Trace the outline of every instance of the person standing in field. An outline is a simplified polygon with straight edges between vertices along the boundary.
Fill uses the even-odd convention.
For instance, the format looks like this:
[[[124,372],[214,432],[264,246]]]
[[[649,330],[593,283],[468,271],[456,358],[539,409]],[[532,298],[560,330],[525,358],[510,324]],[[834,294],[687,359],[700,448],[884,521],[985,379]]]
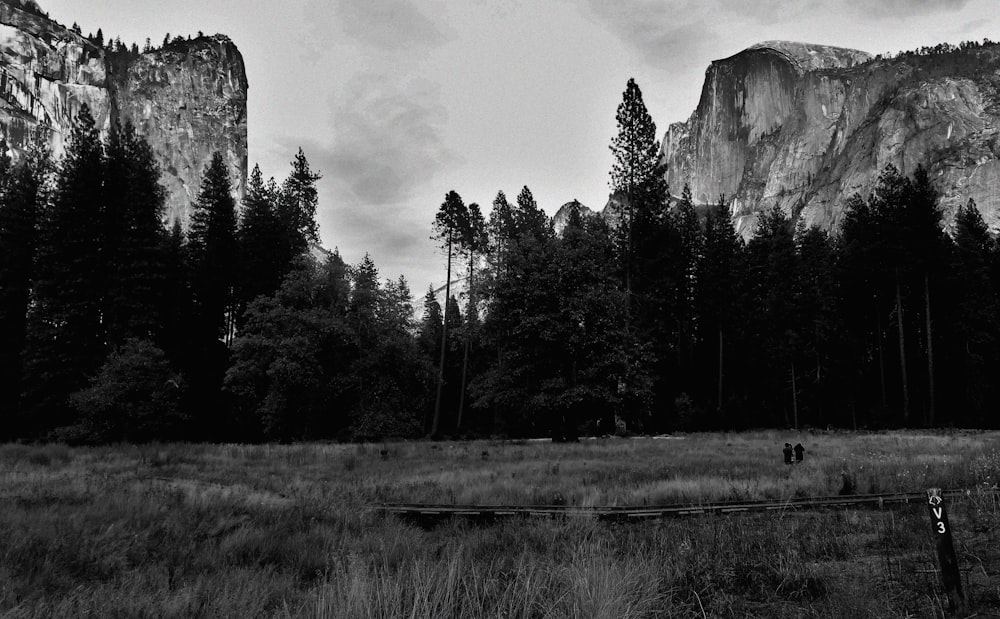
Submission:
[[[794,448],[795,458],[796,463],[801,463],[803,460],[805,450],[801,443],[797,443]]]
[[[790,443],[785,443],[783,450],[782,450],[784,458],[784,464],[789,465],[793,464],[792,459],[793,450]]]

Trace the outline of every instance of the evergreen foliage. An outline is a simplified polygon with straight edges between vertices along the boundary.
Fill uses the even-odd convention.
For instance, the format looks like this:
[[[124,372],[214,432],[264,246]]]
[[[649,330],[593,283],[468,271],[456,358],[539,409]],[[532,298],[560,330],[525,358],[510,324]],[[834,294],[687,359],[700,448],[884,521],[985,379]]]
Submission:
[[[442,332],[442,340],[438,370],[437,390],[431,426],[430,435],[436,437],[441,426],[443,393],[445,382],[445,371],[448,349],[448,334],[450,325],[448,304],[451,299],[451,279],[453,250],[462,242],[463,234],[469,227],[469,211],[456,191],[449,191],[435,216],[434,225],[435,237],[440,241],[446,252],[445,317]]]
[[[283,184],[277,209],[277,213],[290,261],[308,250],[310,245],[318,242],[318,227],[315,219],[318,202],[316,182],[323,177],[318,173],[312,171],[304,153],[300,147],[291,165],[293,169]]]
[[[80,109],[63,159],[54,167],[40,151],[13,164],[0,154],[0,408],[5,439],[42,438],[87,442],[195,439],[256,441],[359,440],[427,436],[545,436],[571,442],[581,433],[648,432],[766,426],[792,427],[997,426],[995,376],[1000,367],[1000,247],[973,201],[957,211],[945,235],[937,192],[923,167],[908,178],[890,165],[881,171],[869,195],[848,197],[841,227],[832,233],[803,226],[778,207],[760,213],[748,243],[737,234],[723,196],[715,206],[697,205],[688,186],[672,199],[659,162],[654,127],[635,81],[630,79],[619,108],[609,221],[572,209],[561,235],[526,186],[512,203],[499,191],[488,217],[451,190],[436,214],[432,230],[447,258],[443,290],[427,289],[418,322],[406,279],[383,279],[370,255],[353,266],[317,248],[318,179],[300,148],[281,185],[253,168],[239,218],[225,161],[217,152],[207,167],[186,234],[181,220],[164,227],[164,197],[153,152],[132,126],[115,127],[104,142],[86,106]]]
[[[187,420],[181,412],[183,379],[172,367],[163,351],[147,340],[129,339],[110,355],[86,388],[71,395],[71,401],[82,416],[79,425],[61,436],[75,441],[88,442],[146,442],[154,440],[173,440],[183,437],[183,427]]]
[[[68,395],[86,385],[88,377],[100,367],[106,353],[106,332],[102,311],[106,306],[108,263],[104,255],[107,211],[104,204],[104,147],[88,107],[84,105],[74,121],[67,150],[57,172],[52,203],[40,219],[37,267],[28,317],[29,325],[27,349],[25,353],[28,380],[25,386],[27,408],[33,412],[31,430],[38,432],[75,422],[75,416],[68,404]]]
[[[347,366],[354,354],[347,318],[347,304],[350,284],[347,267],[335,253],[322,263],[305,260],[286,277],[279,289],[270,295],[259,296],[248,306],[244,328],[233,344],[233,361],[226,374],[225,390],[233,395],[238,436],[244,440],[288,440],[331,436],[347,427],[346,384],[338,378],[338,371]]]
[[[164,190],[159,183],[159,170],[152,150],[130,123],[111,132],[106,149],[106,180],[104,189],[106,213],[104,225],[104,258],[108,266],[108,288],[102,313],[109,346],[116,347],[128,339],[159,340],[161,335],[164,283],[164,248],[167,234],[162,225],[165,200]]]
[[[242,309],[258,296],[271,293],[277,289],[289,267],[287,253],[283,247],[284,236],[277,208],[278,196],[274,184],[265,184],[259,166],[254,166],[249,178],[239,224],[238,238],[240,261],[240,271],[238,297]]]
[[[32,287],[35,279],[35,259],[38,248],[40,220],[46,209],[48,197],[46,187],[50,166],[47,154],[36,149],[14,167],[5,154],[0,154],[0,410],[5,411],[0,418],[0,441],[21,435],[20,419],[14,414],[19,410],[23,375],[22,359],[27,333],[27,315]]]
[[[237,265],[237,225],[236,212],[228,170],[221,154],[216,152],[207,166],[198,197],[193,206],[188,244],[192,276],[192,288],[196,314],[196,326],[200,337],[222,340],[228,344],[233,334],[233,319]]]

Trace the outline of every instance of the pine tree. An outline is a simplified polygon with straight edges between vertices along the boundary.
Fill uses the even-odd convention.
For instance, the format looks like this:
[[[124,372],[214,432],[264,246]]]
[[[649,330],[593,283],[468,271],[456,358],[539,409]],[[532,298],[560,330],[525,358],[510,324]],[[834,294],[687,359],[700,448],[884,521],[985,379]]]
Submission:
[[[38,246],[39,222],[46,206],[47,197],[45,187],[50,168],[48,156],[44,151],[34,150],[13,169],[5,154],[0,154],[0,410],[4,411],[0,440],[9,440],[20,435],[20,418],[14,416],[19,412],[23,370],[22,361],[27,329],[26,318],[29,306],[30,292],[35,275],[35,258]]]
[[[249,179],[240,218],[238,238],[240,249],[240,281],[239,288],[240,316],[249,303],[258,296],[273,293],[279,287],[284,276],[290,268],[289,257],[283,247],[284,236],[277,210],[278,197],[275,193],[273,183],[269,185],[264,183],[259,167],[255,165]]]
[[[191,365],[190,359],[194,356],[194,335],[191,328],[194,323],[194,313],[189,266],[185,236],[180,221],[175,219],[169,233],[164,238],[162,251],[163,261],[163,275],[162,292],[160,296],[161,308],[158,314],[163,317],[161,347],[173,363],[179,367]]]
[[[703,250],[703,236],[689,186],[685,185],[680,199],[671,213],[672,225],[677,234],[676,279],[675,303],[677,324],[677,348],[679,368],[682,373],[685,367],[690,372],[693,368],[694,341],[697,318],[695,303],[698,263]],[[686,384],[691,379],[689,375],[681,379]]]
[[[886,316],[895,322],[895,334],[898,346],[899,422],[907,426],[911,420],[910,358],[915,352],[907,344],[907,334],[912,339],[916,331],[911,312],[925,310],[926,296],[921,294],[914,299],[914,291],[930,290],[924,286],[923,254],[926,250],[919,247],[920,243],[934,240],[940,232],[927,230],[927,223],[933,220],[933,208],[911,204],[914,197],[913,183],[890,164],[879,173],[867,200],[857,196],[849,200],[841,228],[840,242],[844,290],[848,313],[852,318],[852,330],[861,336],[858,353],[878,360],[882,408],[889,406],[889,386],[895,377],[890,374],[889,355],[882,342],[892,336]],[[866,354],[865,347],[873,350]]]
[[[470,352],[473,341],[478,335],[478,314],[476,294],[475,269],[476,262],[480,253],[485,250],[487,242],[486,231],[486,224],[478,204],[473,203],[468,206],[469,215],[462,233],[460,244],[468,257],[468,278],[467,283],[468,297],[465,334],[463,338],[464,345],[459,402],[456,424],[456,433],[460,430],[462,422],[465,404]]]
[[[578,212],[572,214],[562,237],[522,235],[509,247],[505,274],[498,276],[492,288],[483,332],[497,345],[497,360],[471,382],[470,391],[479,407],[494,409],[494,431],[520,436],[539,436],[547,432],[555,441],[574,440],[580,425],[620,412],[622,393],[620,379],[625,373],[624,352],[633,345],[622,329],[623,296],[617,289],[612,265],[612,247],[606,226],[600,219],[583,221]]]
[[[639,417],[648,418],[650,409],[669,410],[679,389],[676,360],[681,338],[677,335],[684,320],[678,320],[679,298],[684,295],[681,286],[686,266],[681,266],[680,241],[676,227],[668,213],[668,189],[659,159],[659,146],[656,136],[656,127],[644,103],[641,91],[634,79],[629,79],[616,113],[617,132],[610,146],[613,156],[611,175],[612,202],[617,206],[617,219],[613,233],[616,247],[615,260],[625,299],[625,310],[622,316],[624,330],[638,338],[621,381],[626,391],[635,397],[626,407],[636,410]],[[651,392],[643,386],[655,383],[655,390]]]
[[[236,287],[238,283],[238,247],[236,212],[228,171],[221,154],[215,153],[206,168],[197,200],[193,206],[186,248],[192,303],[192,318],[188,327],[190,342],[184,364],[184,373],[188,380],[190,401],[196,408],[195,413],[200,422],[196,427],[202,434],[196,438],[221,440],[231,424],[221,391],[229,360],[231,343],[235,333]]]
[[[442,243],[447,255],[446,270],[445,299],[451,299],[451,270],[454,247],[461,241],[462,230],[466,227],[468,219],[468,210],[461,198],[455,191],[449,191],[435,216],[434,227],[436,238]],[[445,375],[445,367],[448,345],[448,337],[447,302],[443,332],[439,366],[436,401],[430,435],[435,438],[438,434],[442,411],[442,393]]]
[[[659,145],[656,138],[656,127],[644,104],[641,91],[635,81],[630,78],[616,114],[617,132],[610,146],[614,159],[611,175],[611,186],[613,193],[621,197],[624,203],[618,228],[619,246],[619,257],[627,298],[632,296],[635,242],[637,211],[647,210],[653,207],[645,194],[653,178],[659,176]],[[638,219],[648,218],[642,213],[638,213]]]
[[[195,302],[196,316],[196,328],[203,337],[222,340],[228,345],[233,334],[232,313],[234,306],[234,290],[236,283],[237,231],[236,212],[228,170],[220,153],[216,152],[207,166],[197,200],[193,206],[188,243],[192,273],[192,290]]]
[[[956,397],[961,404],[957,408],[965,413],[958,419],[971,425],[985,426],[992,422],[989,418],[997,392],[991,377],[996,375],[1000,359],[996,346],[1000,338],[1000,301],[991,277],[991,263],[993,258],[994,242],[974,200],[970,199],[967,204],[960,208],[955,216],[954,249],[949,259],[949,271],[953,282],[949,291],[950,301],[954,310],[952,323],[956,350],[953,356],[959,359],[958,383]]]
[[[736,339],[736,327],[742,322],[741,311],[744,302],[740,291],[745,278],[739,272],[744,262],[744,248],[742,240],[736,233],[725,199],[721,197],[718,202],[709,212],[706,220],[703,251],[698,262],[697,290],[698,324],[699,339],[705,351],[704,357],[713,361],[715,381],[712,398],[717,417],[714,424],[718,427],[731,427],[732,422],[725,418],[725,404],[727,400],[726,374],[738,374],[732,371],[727,372],[727,367],[738,367],[731,360]],[[728,391],[735,391],[731,384]]]
[[[511,241],[516,235],[516,229],[514,217],[514,210],[503,191],[498,191],[492,205],[489,221],[487,226],[490,245],[489,253],[491,257],[492,265],[495,270],[499,268],[503,261],[503,255],[509,246]]]
[[[277,212],[285,238],[289,265],[297,256],[309,250],[310,245],[319,241],[316,217],[318,198],[316,182],[323,177],[318,173],[312,171],[302,150],[300,147],[292,163],[292,171],[283,184]]]
[[[358,339],[358,345],[362,350],[376,345],[377,323],[379,316],[380,289],[378,269],[368,253],[361,262],[351,269],[352,290],[350,300],[348,313],[349,321]]]
[[[846,387],[841,359],[848,357],[846,348],[842,343],[846,329],[841,316],[842,301],[836,275],[836,249],[834,241],[828,233],[814,226],[807,228],[803,225],[798,226],[796,237],[797,267],[795,277],[796,300],[801,345],[797,352],[802,370],[801,390],[806,397],[802,399],[811,416],[807,422],[811,425],[821,425],[851,423],[848,419],[831,417],[838,410],[847,410],[850,404],[842,396],[848,389],[837,387]]]
[[[925,337],[925,351],[927,364],[927,402],[924,423],[932,427],[936,421],[936,378],[934,366],[934,345],[932,311],[932,288],[941,284],[943,279],[941,266],[946,256],[946,238],[941,227],[942,214],[938,204],[938,193],[932,184],[925,168],[921,164],[915,172],[911,185],[911,192],[904,203],[905,239],[910,259],[911,283],[914,290],[922,288],[923,298],[922,309],[924,313]]]
[[[106,157],[104,258],[108,265],[108,290],[102,310],[109,344],[114,347],[131,338],[143,340],[159,340],[164,317],[160,314],[164,284],[164,256],[162,252],[166,238],[166,232],[161,223],[165,204],[165,191],[159,183],[159,169],[150,145],[138,134],[129,122],[125,127],[114,129],[109,137]]]
[[[772,413],[783,410],[783,417],[772,416],[768,423],[797,427],[798,401],[796,367],[795,363],[800,335],[798,301],[794,281],[797,265],[796,249],[791,221],[777,205],[759,216],[747,250],[751,284],[751,306],[748,310],[753,322],[753,345],[765,353],[764,360],[753,369],[759,372],[757,383],[759,398]]]
[[[438,358],[443,322],[442,308],[436,297],[433,286],[429,286],[423,302],[423,311],[419,329],[418,339],[422,350],[429,359],[433,360]]]
[[[103,254],[107,224],[104,203],[104,148],[88,107],[84,103],[73,123],[68,146],[56,177],[53,204],[41,220],[37,271],[29,320],[26,388],[29,406],[36,411],[34,430],[39,432],[74,423],[75,418],[67,403],[68,394],[86,385],[87,379],[100,367],[106,353],[106,334],[103,314],[108,280],[108,262]]]
[[[613,191],[629,195],[638,190],[653,176],[657,173],[659,158],[659,147],[656,137],[656,127],[644,104],[642,94],[634,79],[630,78],[623,94],[623,99],[617,110],[616,118],[618,133],[612,140],[611,149],[615,160],[611,173],[611,186]]]
[[[516,206],[513,212],[514,230],[515,236],[520,237],[526,235],[539,239],[551,237],[553,233],[551,220],[538,205],[528,187],[524,185],[516,200]]]

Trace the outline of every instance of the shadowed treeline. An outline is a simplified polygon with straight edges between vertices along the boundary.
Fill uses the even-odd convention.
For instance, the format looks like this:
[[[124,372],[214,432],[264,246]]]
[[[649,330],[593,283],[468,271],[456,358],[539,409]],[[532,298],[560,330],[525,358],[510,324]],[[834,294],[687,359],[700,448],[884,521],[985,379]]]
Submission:
[[[957,213],[953,230],[943,233],[936,189],[922,168],[909,179],[890,166],[881,171],[869,196],[846,196],[842,226],[834,234],[797,225],[776,208],[763,214],[749,242],[736,235],[724,202],[699,216],[687,188],[674,200],[664,180],[655,128],[637,85],[630,79],[617,113],[618,133],[612,141],[613,224],[572,206],[560,234],[525,186],[512,203],[501,190],[488,214],[449,191],[433,224],[447,261],[442,270],[465,281],[441,304],[429,290],[417,321],[406,279],[382,280],[370,257],[353,266],[317,247],[315,174],[300,149],[285,182],[267,181],[254,169],[243,205],[235,204],[221,156],[208,165],[187,231],[162,225],[164,194],[149,146],[131,127],[117,128],[102,142],[86,109],[76,121],[64,160],[52,163],[43,152],[0,165],[0,401],[4,438],[90,442],[188,439],[222,441],[375,440],[387,437],[545,436],[571,442],[582,433],[602,434],[759,427],[994,426],[1000,351],[1000,249],[972,201]]]

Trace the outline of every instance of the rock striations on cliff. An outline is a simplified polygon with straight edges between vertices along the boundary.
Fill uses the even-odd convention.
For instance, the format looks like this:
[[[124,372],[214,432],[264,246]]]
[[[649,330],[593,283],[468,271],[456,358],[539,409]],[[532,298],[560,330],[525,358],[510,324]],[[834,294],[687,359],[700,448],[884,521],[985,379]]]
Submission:
[[[708,70],[698,107],[687,122],[671,124],[662,142],[661,153],[672,192],[678,193],[687,182],[697,203],[715,203],[724,194],[740,234],[750,236],[758,214],[775,205],[807,224],[835,230],[841,219],[847,198],[854,193],[867,194],[878,171],[891,163],[908,175],[923,163],[942,197],[946,223],[950,223],[957,208],[972,197],[992,228],[1000,225],[1000,46],[990,45],[941,50],[931,54],[905,54],[889,59],[873,58],[865,51],[774,41],[758,44],[731,57],[713,62]]]
[[[10,155],[16,160],[34,143],[48,144],[56,157],[61,156],[74,117],[86,103],[103,135],[116,123],[132,122],[149,142],[160,163],[162,183],[167,190],[167,217],[187,223],[190,205],[198,193],[204,169],[214,151],[222,152],[229,166],[236,199],[243,198],[247,174],[247,83],[243,59],[232,41],[221,35],[177,42],[139,55],[105,50],[71,30],[45,17],[32,0],[0,0],[0,131]]]

